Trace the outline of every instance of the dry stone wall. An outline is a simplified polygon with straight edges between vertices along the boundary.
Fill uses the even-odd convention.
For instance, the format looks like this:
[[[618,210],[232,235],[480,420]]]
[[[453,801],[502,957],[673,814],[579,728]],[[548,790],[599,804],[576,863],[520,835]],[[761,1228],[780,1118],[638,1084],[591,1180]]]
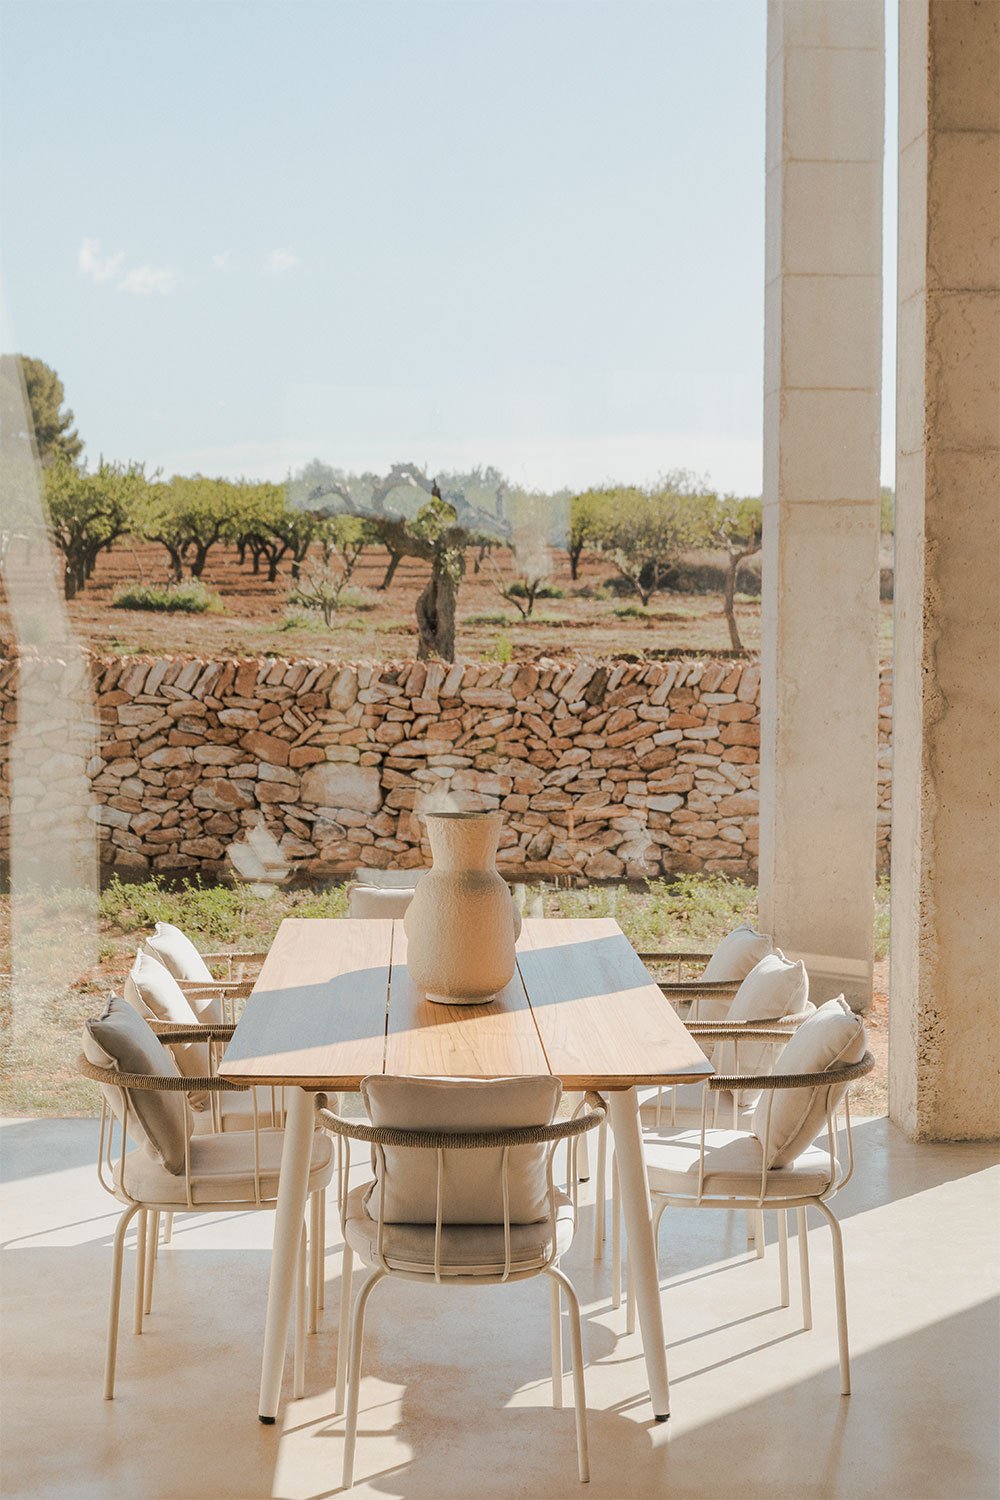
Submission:
[[[228,872],[227,849],[263,820],[292,870],[311,876],[348,876],[359,865],[407,868],[427,863],[420,810],[447,807],[499,808],[504,814],[499,867],[513,877],[568,876],[595,881],[705,870],[754,877],[758,852],[759,666],[751,661],[687,660],[643,664],[579,662],[333,665],[311,661],[92,658],[91,665],[100,729],[97,751],[79,768],[89,781],[105,864],[126,871]],[[51,784],[46,768],[65,755],[62,746],[38,743],[35,776],[15,789],[23,815],[45,806]],[[6,738],[17,721],[17,660],[0,666],[0,706]],[[888,807],[891,680],[882,683],[880,797]],[[3,756],[0,773],[9,782],[10,757]],[[888,829],[880,811],[880,837],[887,848]]]

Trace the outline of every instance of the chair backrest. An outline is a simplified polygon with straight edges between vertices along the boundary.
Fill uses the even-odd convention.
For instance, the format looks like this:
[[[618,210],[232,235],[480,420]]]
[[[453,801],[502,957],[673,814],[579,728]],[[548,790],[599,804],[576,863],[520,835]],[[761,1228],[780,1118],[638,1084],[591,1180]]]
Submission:
[[[702,982],[743,981],[762,959],[775,951],[773,940],[769,935],[761,934],[747,924],[742,924],[723,938],[714,951],[701,977]],[[730,998],[718,999],[705,998],[698,1001],[698,1020],[709,1024],[726,1020],[730,1005]]]
[[[536,1223],[550,1215],[549,1147],[545,1143],[504,1146],[503,1132],[525,1127],[544,1127],[552,1123],[561,1094],[559,1080],[545,1076],[486,1080],[464,1079],[418,1079],[378,1075],[363,1080],[361,1093],[373,1126],[415,1131],[495,1137],[478,1149],[442,1149],[386,1144],[375,1147],[375,1181],[365,1202],[369,1215],[386,1223],[477,1225]]]
[[[809,981],[804,962],[787,960],[779,949],[760,959],[742,982],[730,1005],[726,1018],[727,1024],[753,1025],[802,1015],[808,1005]],[[771,1065],[772,1043],[736,1043],[724,1041],[716,1044],[711,1058],[719,1074],[741,1073],[756,1074],[767,1072]]]
[[[350,887],[348,899],[349,917],[364,919],[401,919],[405,914],[414,896],[414,889],[385,889],[357,885]]]
[[[105,1100],[131,1137],[174,1175],[183,1172],[192,1123],[184,1092],[179,1088],[168,1091],[128,1088],[129,1075],[181,1079],[177,1064],[144,1019],[120,997],[111,995],[102,1014],[84,1023],[83,1055],[94,1067],[111,1069],[124,1077],[122,1085],[100,1084]]]
[[[191,982],[212,982],[212,974],[197,948],[181,930],[172,924],[164,922],[156,922],[154,932],[146,938],[144,946],[147,951],[160,960],[177,980]]]
[[[412,891],[426,871],[422,869],[402,870],[385,870],[359,866],[355,872],[353,879],[356,885],[375,889]]]
[[[779,1168],[790,1164],[815,1141],[832,1120],[848,1088],[848,1084],[823,1085],[812,1084],[763,1092],[755,1109],[751,1129],[764,1146],[766,1168]],[[786,1077],[821,1073],[861,1062],[866,1052],[866,1038],[863,1020],[852,1012],[842,995],[825,1003],[790,1037],[773,1069],[773,1075]]]

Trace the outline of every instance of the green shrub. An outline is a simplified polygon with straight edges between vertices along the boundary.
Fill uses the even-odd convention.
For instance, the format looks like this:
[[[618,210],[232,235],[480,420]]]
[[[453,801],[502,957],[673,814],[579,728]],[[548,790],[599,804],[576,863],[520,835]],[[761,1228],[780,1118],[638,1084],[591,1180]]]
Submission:
[[[634,605],[616,607],[613,611],[614,616],[619,619],[639,619],[648,620],[653,618],[646,607]]]
[[[565,591],[556,585],[543,582],[534,589],[534,599],[561,599],[565,597]],[[525,582],[521,580],[516,580],[506,586],[506,593],[510,596],[516,598],[528,598],[529,590]]]
[[[117,591],[113,600],[113,608],[166,612],[201,613],[223,611],[222,599],[198,579],[192,579],[179,584],[171,584],[159,586],[139,583],[127,584]]]
[[[502,613],[484,613],[468,616],[464,623],[469,626],[512,626],[515,622],[510,615]]]
[[[493,661],[503,664],[509,664],[513,659],[513,644],[508,636],[501,634],[496,637],[492,646],[483,651],[482,656],[483,661]]]

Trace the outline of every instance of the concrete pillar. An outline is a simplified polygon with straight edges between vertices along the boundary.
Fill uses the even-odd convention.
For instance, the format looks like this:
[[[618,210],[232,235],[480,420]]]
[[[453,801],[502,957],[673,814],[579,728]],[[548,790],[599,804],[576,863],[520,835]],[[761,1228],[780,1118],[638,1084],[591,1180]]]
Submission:
[[[1000,703],[1000,56],[1000,6],[996,0],[905,0],[900,9],[899,255],[894,741],[890,1035],[890,1114],[917,1139],[979,1139],[1000,1134]]]
[[[881,352],[881,212],[884,98],[882,0],[769,0],[768,17],[760,904],[762,923],[786,950],[806,960],[814,1000],[844,991],[855,1006],[866,1006],[871,996],[876,815],[879,489]]]

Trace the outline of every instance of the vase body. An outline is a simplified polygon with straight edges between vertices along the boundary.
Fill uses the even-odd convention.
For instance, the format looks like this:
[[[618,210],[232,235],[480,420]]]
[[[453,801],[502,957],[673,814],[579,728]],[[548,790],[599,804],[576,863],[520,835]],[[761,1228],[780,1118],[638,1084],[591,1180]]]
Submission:
[[[407,938],[407,964],[411,977],[428,999],[449,1004],[482,1004],[494,997],[512,978],[516,965],[514,946],[521,920],[505,882],[496,870],[495,859],[502,820],[499,813],[438,813],[425,815],[432,857],[432,868],[423,876],[403,919]]]

